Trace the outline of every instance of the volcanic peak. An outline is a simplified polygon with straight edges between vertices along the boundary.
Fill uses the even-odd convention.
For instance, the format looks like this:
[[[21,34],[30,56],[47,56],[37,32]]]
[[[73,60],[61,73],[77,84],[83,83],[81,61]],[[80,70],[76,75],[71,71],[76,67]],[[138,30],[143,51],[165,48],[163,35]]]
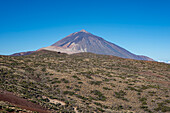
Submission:
[[[86,30],[82,29],[82,30],[78,32],[81,32],[88,33]]]

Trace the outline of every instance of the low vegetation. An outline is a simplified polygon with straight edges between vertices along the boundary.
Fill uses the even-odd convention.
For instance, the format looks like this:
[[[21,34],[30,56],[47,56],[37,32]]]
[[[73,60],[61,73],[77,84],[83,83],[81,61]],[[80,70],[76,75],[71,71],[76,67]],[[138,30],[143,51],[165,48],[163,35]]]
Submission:
[[[69,55],[61,53],[52,52],[48,51],[40,51],[27,56],[20,56],[16,57],[12,56],[0,56],[0,91],[4,92],[4,91],[12,93],[18,97],[28,100],[28,101],[41,106],[45,109],[50,112],[81,112],[85,113],[98,112],[106,112],[113,113],[117,112],[128,113],[132,112],[141,113],[170,112],[170,66],[169,64],[147,61],[142,61],[127,59],[120,58],[112,56],[102,55],[98,55],[90,53],[82,53]],[[34,112],[29,110],[21,108],[16,104],[12,104],[8,102],[2,101],[2,98],[0,96],[0,112],[17,112],[21,111],[26,112]]]

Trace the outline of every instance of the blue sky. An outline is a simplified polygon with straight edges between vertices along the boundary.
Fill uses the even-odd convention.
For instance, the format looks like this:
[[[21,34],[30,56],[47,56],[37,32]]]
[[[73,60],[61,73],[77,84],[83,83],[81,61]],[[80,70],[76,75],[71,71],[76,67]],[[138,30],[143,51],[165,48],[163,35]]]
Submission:
[[[81,1],[83,0],[0,0],[0,55],[8,55],[17,52],[36,50],[40,48],[48,46],[54,43],[68,35],[74,32],[81,31],[79,30],[84,29],[96,35],[100,36],[106,40],[116,44],[128,50],[133,53],[141,55],[145,55],[150,57],[156,60],[170,60],[170,4],[170,0],[87,0]]]

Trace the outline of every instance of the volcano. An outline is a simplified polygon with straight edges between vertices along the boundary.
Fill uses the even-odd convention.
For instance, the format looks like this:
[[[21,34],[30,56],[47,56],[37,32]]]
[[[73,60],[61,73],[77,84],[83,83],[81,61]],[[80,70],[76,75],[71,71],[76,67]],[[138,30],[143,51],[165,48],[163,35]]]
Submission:
[[[55,51],[70,54],[84,52],[89,52],[97,54],[110,55],[117,56],[122,58],[126,58],[140,60],[147,60],[152,61],[154,60],[150,58],[145,56],[137,55],[134,54],[119,46],[113,43],[109,42],[98,36],[92,34],[88,32],[83,29],[83,30],[71,34],[62,39],[50,46],[39,49],[40,50],[44,50]]]
[[[121,47],[113,43],[109,42],[98,36],[92,34],[88,32],[83,29],[84,30],[82,30],[78,32],[73,33],[58,41],[50,46],[38,49],[37,51],[44,50],[54,51],[64,53],[71,54],[83,52],[89,52],[97,54],[109,55],[118,56],[118,57],[131,59],[142,60],[152,61],[154,60],[150,58],[145,56],[137,55],[136,55]],[[30,52],[26,52],[16,53],[11,56],[19,56],[32,54],[35,51],[28,51]]]

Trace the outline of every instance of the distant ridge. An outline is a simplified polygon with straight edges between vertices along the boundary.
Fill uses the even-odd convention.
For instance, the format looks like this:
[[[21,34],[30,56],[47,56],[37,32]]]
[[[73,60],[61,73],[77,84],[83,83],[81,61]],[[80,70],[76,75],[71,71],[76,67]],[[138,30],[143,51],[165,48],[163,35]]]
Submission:
[[[29,52],[25,52],[15,53],[10,56],[19,56],[28,55],[34,53],[36,51],[27,51]]]
[[[152,61],[154,60],[150,58],[145,56],[136,55],[117,45],[113,43],[107,41],[100,37],[94,35],[90,33],[83,29],[83,30],[71,34],[62,39],[55,43],[50,46],[42,48],[36,51],[44,50],[55,51],[63,53],[71,54],[83,52],[89,52],[97,54],[111,55],[116,56],[123,58],[127,58],[131,59],[142,60]],[[25,52],[13,54],[13,56],[27,55],[32,53],[32,51],[30,52]]]

